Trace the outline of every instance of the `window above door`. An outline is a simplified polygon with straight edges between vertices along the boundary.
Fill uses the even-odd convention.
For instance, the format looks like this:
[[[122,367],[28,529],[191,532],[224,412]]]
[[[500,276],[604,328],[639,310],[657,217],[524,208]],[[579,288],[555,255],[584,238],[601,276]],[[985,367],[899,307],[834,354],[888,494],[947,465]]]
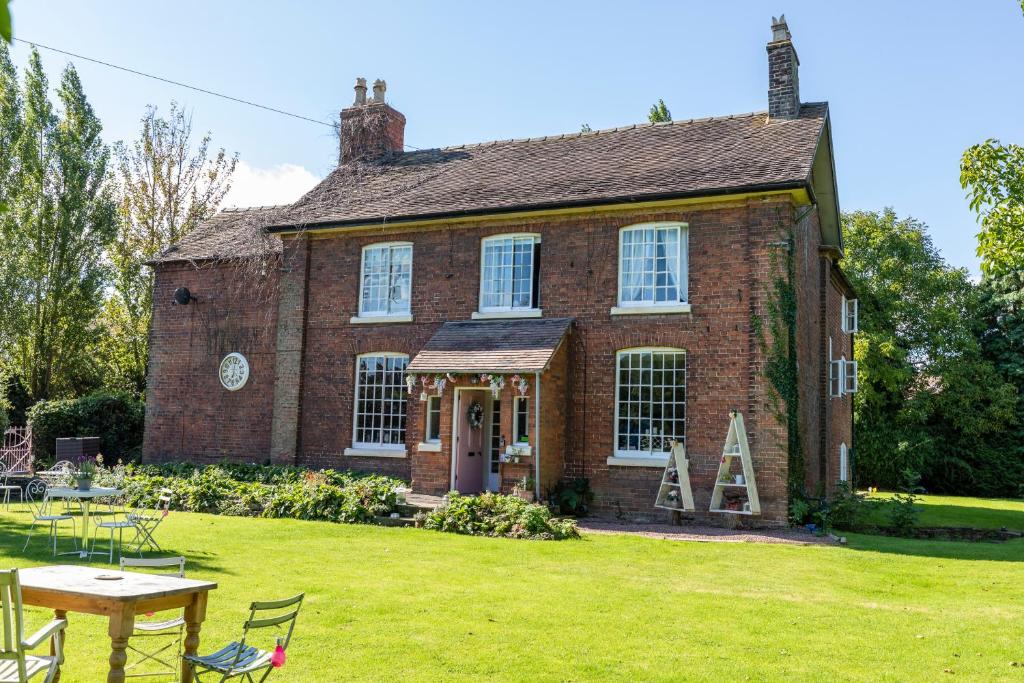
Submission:
[[[541,317],[539,295],[540,235],[523,233],[499,235],[483,239],[481,243],[481,266],[479,310],[471,316],[475,319]]]

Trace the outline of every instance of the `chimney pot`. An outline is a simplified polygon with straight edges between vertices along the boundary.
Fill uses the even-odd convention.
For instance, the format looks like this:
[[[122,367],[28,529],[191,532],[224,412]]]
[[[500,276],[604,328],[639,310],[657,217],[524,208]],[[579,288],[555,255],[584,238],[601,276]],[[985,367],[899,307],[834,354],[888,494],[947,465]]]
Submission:
[[[373,85],[373,103],[385,103],[386,82],[381,79],[376,79]]]
[[[781,14],[777,20],[774,16],[772,19],[772,33],[773,31],[772,41],[791,40],[791,35],[784,14]]]
[[[354,87],[355,95],[355,99],[352,106],[361,106],[366,104],[366,97],[367,87],[365,78],[360,77],[356,79],[356,84]]]

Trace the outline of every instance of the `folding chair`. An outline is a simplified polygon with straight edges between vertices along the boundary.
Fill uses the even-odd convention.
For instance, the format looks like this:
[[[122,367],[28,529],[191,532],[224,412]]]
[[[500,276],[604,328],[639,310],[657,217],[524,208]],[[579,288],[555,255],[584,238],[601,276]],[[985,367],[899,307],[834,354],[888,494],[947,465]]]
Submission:
[[[125,677],[173,676],[175,681],[180,672],[178,664],[180,660],[185,622],[183,615],[165,620],[136,620],[133,635],[127,646],[127,650],[140,656],[140,660],[125,666]],[[185,557],[175,557],[144,559],[121,557],[120,562],[121,572],[127,568],[174,569],[167,574],[185,578]],[[140,638],[165,643],[157,649],[148,651],[135,647],[132,643],[138,643]],[[160,668],[153,671],[135,671],[148,663]],[[168,660],[173,654],[173,659]]]
[[[251,683],[256,683],[254,676],[262,671],[263,675],[258,680],[265,681],[275,667],[275,656],[282,657],[288,646],[305,593],[301,593],[293,597],[282,600],[250,603],[250,618],[245,623],[241,640],[233,642],[214,653],[204,656],[186,655],[183,660],[190,667],[197,683],[216,680],[222,683],[232,678],[240,678]],[[284,635],[277,637],[276,641],[281,653],[260,649],[246,643],[251,630],[272,627],[285,631]],[[270,616],[256,616],[267,612],[277,613]]]
[[[153,537],[155,530],[169,514],[173,492],[166,488],[161,490],[153,510],[141,508],[129,515],[129,520],[133,522],[136,528],[136,534],[130,545],[131,552],[137,552],[141,553],[144,547],[148,546],[157,552],[164,552]]]
[[[59,523],[70,521],[72,528],[72,537],[76,551],[78,549],[76,527],[74,518],[70,515],[53,511],[53,502],[45,492],[45,487],[41,487],[43,491],[41,500],[37,500],[34,496],[40,488],[30,484],[27,488],[27,499],[33,518],[23,551],[28,549],[36,524],[46,524],[49,528],[49,540],[52,544],[54,557],[57,555],[57,539]]]
[[[10,498],[12,494],[17,493],[20,503],[24,503],[24,493],[20,486],[10,484],[9,479],[11,472],[6,463],[0,461],[0,480],[3,484],[0,484],[0,494],[2,494],[4,506],[6,510],[10,510]]]
[[[3,628],[3,642],[0,646],[0,683],[22,683],[30,680],[40,673],[44,673],[43,682],[51,683],[58,672],[63,659],[63,633],[68,621],[56,618],[27,639],[24,635],[23,607],[18,569],[0,570],[0,602],[2,606]],[[48,656],[30,655],[26,652],[35,649],[49,639],[52,654]]]

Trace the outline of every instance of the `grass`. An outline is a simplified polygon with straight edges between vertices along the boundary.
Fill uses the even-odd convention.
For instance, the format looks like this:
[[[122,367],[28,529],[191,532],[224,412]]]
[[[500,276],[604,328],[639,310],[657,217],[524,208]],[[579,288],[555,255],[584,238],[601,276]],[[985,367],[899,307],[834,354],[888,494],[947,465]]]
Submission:
[[[979,545],[850,535],[848,547],[689,543],[618,535],[587,535],[582,541],[540,542],[464,537],[420,530],[279,520],[229,518],[175,512],[158,532],[165,548],[189,557],[189,575],[215,580],[201,651],[238,636],[248,600],[283,597],[301,590],[308,594],[285,669],[270,680],[307,681],[478,681],[484,679],[546,681],[636,680],[651,681],[935,681],[954,671],[958,680],[1024,680],[1024,669],[1009,666],[1024,659],[1020,627],[1024,612],[1024,541]],[[71,613],[63,681],[104,681],[108,642],[104,620],[98,617]],[[0,514],[0,567],[53,563],[40,542],[26,555],[20,552],[28,515],[14,511]],[[48,617],[34,609],[30,629]]]
[[[919,524],[923,526],[942,527],[972,527],[982,529],[997,529],[1024,530],[1024,500],[1019,500],[933,495],[921,495],[918,499],[920,510]],[[878,524],[887,524],[885,512],[877,509],[869,520]],[[868,497],[873,500],[887,500],[892,497],[892,493],[880,492]]]

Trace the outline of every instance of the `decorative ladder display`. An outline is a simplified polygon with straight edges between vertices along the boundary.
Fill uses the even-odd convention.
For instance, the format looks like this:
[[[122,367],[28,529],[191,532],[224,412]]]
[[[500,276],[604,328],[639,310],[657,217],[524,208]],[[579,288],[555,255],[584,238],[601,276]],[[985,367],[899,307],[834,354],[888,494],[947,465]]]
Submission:
[[[677,511],[691,511],[695,509],[688,471],[688,461],[686,457],[685,446],[677,441],[673,441],[668,461],[666,465],[656,501],[654,507]]]
[[[742,515],[760,515],[760,507],[754,472],[742,415],[733,409],[730,413],[731,419],[714,487],[709,510],[713,512]],[[746,492],[747,502],[739,509],[722,508],[723,498],[727,490],[737,490]],[[742,480],[731,472],[732,459],[739,457],[742,465]]]

